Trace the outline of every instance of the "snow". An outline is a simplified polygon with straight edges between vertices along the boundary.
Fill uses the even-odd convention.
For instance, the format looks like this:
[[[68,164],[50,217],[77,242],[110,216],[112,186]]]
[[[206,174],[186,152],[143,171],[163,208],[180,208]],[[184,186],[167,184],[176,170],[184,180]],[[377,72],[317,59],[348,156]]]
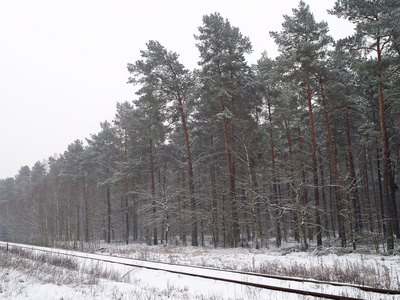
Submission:
[[[9,265],[2,265],[0,272],[0,299],[161,299],[310,299],[314,297],[302,296],[196,277],[191,277],[172,273],[117,264],[112,262],[132,262],[132,259],[140,259],[134,263],[152,268],[156,263],[148,261],[165,262],[161,266],[167,270],[191,272],[193,268],[181,265],[193,265],[217,268],[256,271],[263,267],[276,268],[317,269],[335,273],[340,266],[346,270],[357,267],[364,272],[376,271],[383,288],[390,283],[391,288],[399,289],[400,256],[396,255],[390,256],[354,253],[342,255],[331,253],[321,255],[315,252],[303,252],[261,249],[261,250],[238,248],[233,249],[163,246],[148,246],[140,244],[122,245],[102,245],[103,255],[52,249],[53,255],[59,251],[81,256],[75,258],[78,267],[69,269],[51,265],[47,262],[33,263],[31,259],[12,256],[8,253],[0,252],[0,262],[6,256]],[[339,295],[346,295],[357,298],[374,299],[400,299],[400,295],[379,295],[352,288],[312,283],[289,282],[271,279],[257,279],[257,281],[270,285],[282,285],[293,289],[298,288]],[[205,275],[221,278],[229,278],[250,281],[255,280],[250,276],[237,273],[229,273],[211,269],[205,270],[195,269]],[[98,263],[93,259],[99,257],[106,258],[109,262]],[[19,260],[17,264],[12,265],[12,261]],[[133,258],[128,260],[120,257],[128,257]],[[170,263],[176,263],[182,266],[175,266]]]

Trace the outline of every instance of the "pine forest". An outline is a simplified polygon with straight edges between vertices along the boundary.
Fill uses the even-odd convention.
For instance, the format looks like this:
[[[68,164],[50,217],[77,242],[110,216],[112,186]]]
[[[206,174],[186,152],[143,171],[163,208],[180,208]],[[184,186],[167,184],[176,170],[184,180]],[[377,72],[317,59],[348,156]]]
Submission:
[[[137,91],[130,102],[117,103],[115,119],[101,123],[101,130],[86,139],[73,141],[64,153],[21,168],[14,178],[0,179],[0,239],[46,246],[60,246],[79,249],[100,241],[126,243],[141,241],[150,245],[165,244],[196,246],[212,245],[216,247],[278,247],[289,240],[304,252],[311,247],[344,247],[355,250],[360,246],[387,252],[395,250],[400,238],[399,215],[400,198],[398,187],[400,178],[400,0],[338,0],[328,13],[354,23],[354,34],[337,42],[329,35],[328,23],[316,21],[310,7],[302,1],[284,19],[281,32],[269,32],[279,49],[277,58],[269,58],[266,52],[251,66],[245,57],[253,51],[251,41],[219,13],[205,14],[194,36],[199,56],[198,69],[188,70],[180,63],[178,52],[167,49],[157,41],[150,40],[127,66],[129,73],[128,84],[136,85]]]

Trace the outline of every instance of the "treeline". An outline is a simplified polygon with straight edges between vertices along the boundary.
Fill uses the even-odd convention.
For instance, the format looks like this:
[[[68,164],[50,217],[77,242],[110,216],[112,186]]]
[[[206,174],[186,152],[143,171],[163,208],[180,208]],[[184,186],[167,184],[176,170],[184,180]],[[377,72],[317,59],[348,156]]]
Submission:
[[[327,23],[315,21],[308,5],[301,1],[292,14],[285,16],[281,32],[270,32],[281,53],[275,60],[264,54],[255,65],[249,65],[245,57],[253,50],[249,39],[217,13],[204,16],[203,23],[195,37],[200,56],[199,69],[188,71],[179,61],[179,55],[166,49],[157,41],[149,41],[139,60],[128,65],[130,83],[138,86],[137,98],[132,102],[118,103],[115,120],[101,123],[101,131],[83,142],[78,140],[69,145],[64,154],[20,169],[18,175],[0,181],[0,206],[1,238],[15,241],[46,245],[63,244],[71,248],[99,240],[127,242],[142,240],[149,244],[170,243],[196,246],[211,243],[216,246],[231,247],[241,246],[266,247],[288,240],[296,241],[304,251],[311,245],[336,245],[355,248],[360,244],[394,250],[395,237],[400,238],[398,207],[398,179],[400,168],[400,1],[341,0],[329,13],[348,19],[355,24],[355,35],[336,42],[329,36]]]

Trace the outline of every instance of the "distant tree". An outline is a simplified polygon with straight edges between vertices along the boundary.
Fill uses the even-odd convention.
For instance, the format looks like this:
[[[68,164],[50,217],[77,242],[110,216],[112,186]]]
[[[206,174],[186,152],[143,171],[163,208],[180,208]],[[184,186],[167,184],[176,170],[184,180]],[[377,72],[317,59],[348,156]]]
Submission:
[[[30,229],[35,228],[35,224],[32,206],[32,203],[28,200],[30,200],[31,183],[31,169],[27,166],[22,166],[15,177],[15,199],[13,204],[14,218],[10,221],[12,227],[13,235],[13,240],[21,242],[33,242],[31,237],[35,235],[29,231]]]
[[[41,245],[48,246],[49,244],[48,204],[47,193],[47,188],[46,169],[44,164],[40,162],[36,162],[32,168],[31,173],[31,182],[32,186],[31,195],[33,202],[33,209],[35,217],[35,226],[36,244]]]
[[[15,196],[15,192],[16,186],[14,178],[8,177],[10,178],[0,179],[0,239],[4,241],[12,239],[12,221],[15,214],[14,205],[16,201]]]
[[[130,138],[129,131],[130,133],[130,126],[133,122],[132,118],[133,106],[130,102],[125,102],[123,103],[117,103],[117,110],[114,121],[118,129],[120,139],[121,147],[121,155],[120,166],[118,175],[122,177],[122,190],[122,194],[121,209],[124,213],[124,235],[125,243],[128,244],[129,242],[130,227],[129,216],[130,207],[129,198],[129,181],[133,176],[132,172],[134,167],[131,163],[128,152],[129,148]]]
[[[107,243],[111,243],[112,235],[112,197],[111,192],[114,184],[113,175],[116,169],[116,163],[118,160],[118,147],[115,129],[109,122],[106,121],[101,123],[101,131],[97,134],[92,134],[91,139],[87,139],[92,152],[96,157],[96,163],[99,167],[99,179],[98,184],[102,187],[105,192],[105,199],[104,224],[103,237]]]
[[[48,175],[51,196],[52,198],[52,207],[53,205],[52,214],[52,238],[57,242],[61,240],[62,234],[62,226],[61,221],[62,217],[61,200],[62,196],[61,195],[61,183],[60,176],[62,168],[61,163],[61,159],[54,157],[50,157],[48,161],[49,168]]]
[[[84,171],[83,167],[84,155],[83,157],[84,151],[83,141],[77,140],[68,146],[67,151],[64,152],[63,157],[64,157],[62,175],[63,179],[67,186],[67,209],[66,228],[65,226],[66,233],[65,235],[68,243],[73,237],[73,245],[75,249],[78,245],[77,242],[82,241],[83,215],[82,203],[84,199]]]

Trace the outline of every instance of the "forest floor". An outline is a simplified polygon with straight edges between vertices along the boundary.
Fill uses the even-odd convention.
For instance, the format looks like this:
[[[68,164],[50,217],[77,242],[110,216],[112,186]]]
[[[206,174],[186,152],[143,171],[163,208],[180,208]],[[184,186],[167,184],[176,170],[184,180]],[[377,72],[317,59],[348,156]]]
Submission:
[[[143,299],[265,299],[265,292],[252,288],[241,288],[226,284],[207,284],[197,279],[187,279],[175,274],[156,274],[150,270],[142,270],[125,267],[114,268],[112,264],[101,264],[79,259],[53,259],[0,251],[0,299]],[[111,256],[119,256],[152,261],[246,271],[270,274],[363,285],[376,288],[400,290],[400,254],[387,255],[363,249],[355,251],[335,247],[315,249],[304,252],[299,251],[298,247],[288,244],[278,249],[273,247],[259,249],[243,248],[186,247],[167,245],[150,246],[138,243],[126,245],[122,244],[101,244],[95,246],[94,252],[102,253]],[[279,299],[299,299],[294,295],[275,294],[272,291],[267,297]],[[400,296],[393,296],[388,299],[400,299]],[[300,299],[313,299],[302,296]]]

